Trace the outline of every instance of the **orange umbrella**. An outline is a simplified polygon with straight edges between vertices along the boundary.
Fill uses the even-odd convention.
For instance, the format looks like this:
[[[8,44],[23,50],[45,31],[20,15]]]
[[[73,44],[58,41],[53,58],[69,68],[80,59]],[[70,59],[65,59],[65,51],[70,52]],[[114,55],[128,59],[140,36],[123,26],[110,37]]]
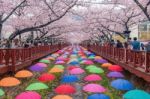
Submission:
[[[25,78],[33,76],[33,75],[30,71],[26,70],[22,70],[18,72],[15,74],[15,77],[20,78]]]
[[[105,67],[106,67],[106,68],[111,66],[113,65],[109,63],[105,63],[100,66]]]
[[[53,99],[73,99],[73,98],[67,95],[58,95],[52,98]]]
[[[61,73],[65,70],[55,67],[53,68],[48,72],[51,73]]]
[[[4,79],[0,80],[0,86],[3,87],[10,87],[18,85],[21,83],[19,80],[13,77],[5,77],[7,78],[2,78]]]
[[[102,57],[100,56],[95,56],[95,59],[102,59]]]

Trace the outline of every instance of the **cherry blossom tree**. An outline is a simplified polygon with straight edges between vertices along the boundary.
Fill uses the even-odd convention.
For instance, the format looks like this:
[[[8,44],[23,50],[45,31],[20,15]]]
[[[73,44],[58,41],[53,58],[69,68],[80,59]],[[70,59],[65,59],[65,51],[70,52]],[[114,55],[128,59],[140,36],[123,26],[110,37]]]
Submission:
[[[26,6],[26,2],[28,1],[24,0],[22,1],[18,0],[18,2],[16,3],[12,1],[14,0],[1,0],[0,3],[0,38],[1,40],[1,35],[3,26],[4,24],[16,11],[17,10],[24,8]]]

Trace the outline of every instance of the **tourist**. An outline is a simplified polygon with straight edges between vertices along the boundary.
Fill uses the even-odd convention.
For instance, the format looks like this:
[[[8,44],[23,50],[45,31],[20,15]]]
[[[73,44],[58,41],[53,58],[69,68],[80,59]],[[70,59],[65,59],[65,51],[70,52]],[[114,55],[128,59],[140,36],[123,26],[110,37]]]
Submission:
[[[119,41],[121,40],[117,40],[116,47],[119,48],[123,48],[123,46],[122,42]]]
[[[145,50],[145,46],[142,42],[141,44],[141,49],[142,51]]]
[[[147,42],[149,43],[145,45],[145,50],[148,52],[150,52],[150,42]]]
[[[113,40],[110,41],[110,46],[114,47],[115,45],[115,41]]]
[[[139,51],[140,49],[140,43],[135,36],[134,39],[132,43],[132,50]]]

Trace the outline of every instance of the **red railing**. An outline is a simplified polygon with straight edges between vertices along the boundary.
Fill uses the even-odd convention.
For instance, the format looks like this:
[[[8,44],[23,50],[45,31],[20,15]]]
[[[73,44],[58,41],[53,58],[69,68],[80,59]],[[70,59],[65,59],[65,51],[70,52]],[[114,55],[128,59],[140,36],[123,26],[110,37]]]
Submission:
[[[117,48],[110,46],[102,46],[98,45],[94,44],[96,45],[89,45],[87,46],[83,45],[83,47],[85,47],[94,52],[110,60],[116,61],[117,62],[122,63],[135,68],[138,69],[143,72],[148,73],[150,72],[150,54],[149,52],[141,51],[135,51],[127,49],[121,48]]]
[[[56,45],[52,45],[42,46],[27,48],[10,49],[0,49],[0,74],[2,74],[10,71],[13,72],[17,70],[25,67],[29,65],[35,60],[45,56],[62,48],[68,45],[64,44],[58,44]]]

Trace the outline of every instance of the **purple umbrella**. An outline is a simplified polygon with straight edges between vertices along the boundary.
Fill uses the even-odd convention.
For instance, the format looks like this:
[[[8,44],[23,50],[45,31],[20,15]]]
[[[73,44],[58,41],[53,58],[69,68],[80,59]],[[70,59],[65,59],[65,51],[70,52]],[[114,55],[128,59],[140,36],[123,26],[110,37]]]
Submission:
[[[107,77],[114,78],[123,78],[124,76],[122,73],[118,72],[109,72],[107,75]]]
[[[96,59],[95,61],[102,64],[104,63],[108,63],[108,61],[103,59]]]
[[[41,72],[45,70],[45,68],[37,65],[34,65],[29,68],[29,69],[34,72]]]

